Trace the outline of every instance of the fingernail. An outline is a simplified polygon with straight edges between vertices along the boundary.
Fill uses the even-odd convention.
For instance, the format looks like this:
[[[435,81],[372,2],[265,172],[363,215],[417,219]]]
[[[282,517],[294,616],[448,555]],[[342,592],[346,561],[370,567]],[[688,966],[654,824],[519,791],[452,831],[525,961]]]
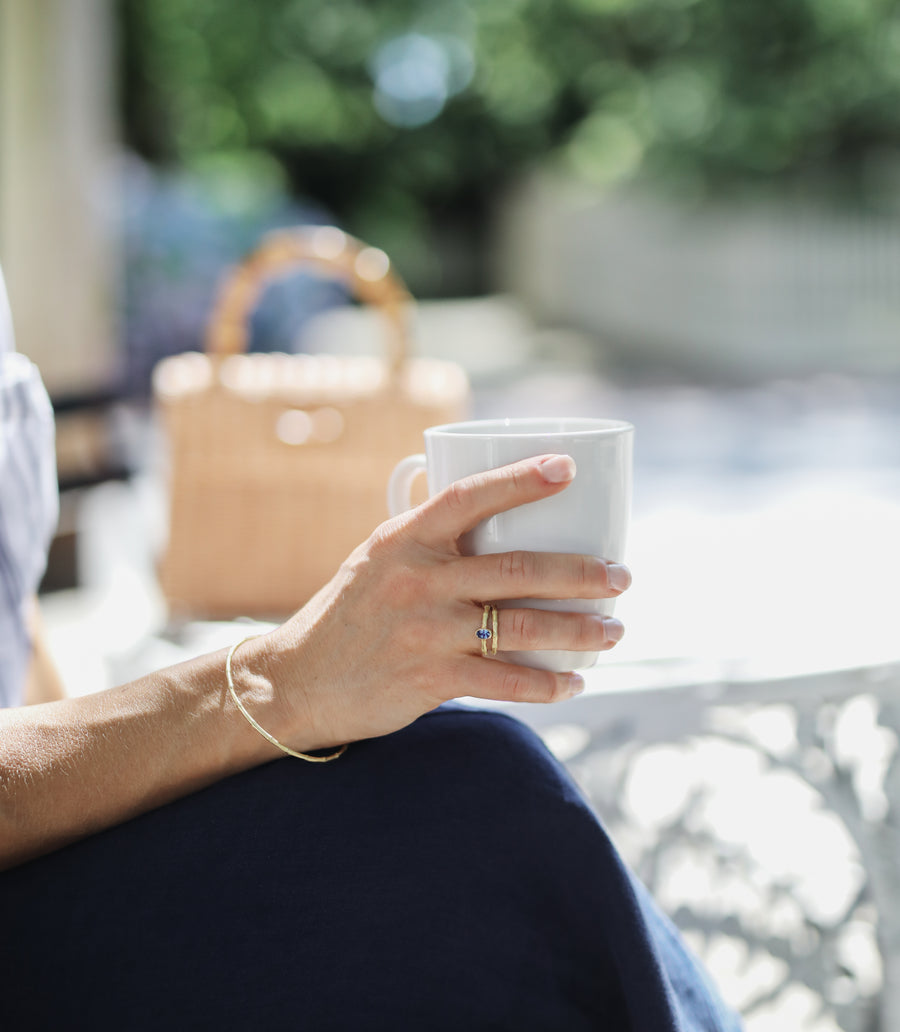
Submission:
[[[618,591],[623,591],[627,589],[632,582],[632,577],[630,571],[626,566],[615,563],[609,563],[607,567],[608,573],[608,582],[610,587]]]
[[[569,683],[569,689],[572,696],[577,695],[583,692],[585,687],[585,682],[583,677],[576,673],[571,673],[568,675]]]
[[[563,483],[573,479],[576,471],[575,461],[569,455],[557,455],[544,460],[539,467],[542,475],[547,483]]]
[[[605,636],[608,641],[618,642],[623,637],[625,629],[621,621],[615,618],[607,617],[603,621]]]

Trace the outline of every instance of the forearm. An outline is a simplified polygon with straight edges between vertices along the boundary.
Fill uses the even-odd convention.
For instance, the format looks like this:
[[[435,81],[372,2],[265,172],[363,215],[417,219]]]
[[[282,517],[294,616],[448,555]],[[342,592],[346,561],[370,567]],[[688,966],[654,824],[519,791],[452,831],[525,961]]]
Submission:
[[[240,717],[227,691],[224,678],[224,651],[154,673],[138,681],[93,695],[0,712],[0,868],[5,868],[122,821],[237,772],[275,758],[280,754]],[[262,639],[254,651],[252,642],[241,648],[243,665],[238,671],[247,691],[244,701],[277,732],[286,733],[270,680],[259,672],[265,670],[266,645]]]

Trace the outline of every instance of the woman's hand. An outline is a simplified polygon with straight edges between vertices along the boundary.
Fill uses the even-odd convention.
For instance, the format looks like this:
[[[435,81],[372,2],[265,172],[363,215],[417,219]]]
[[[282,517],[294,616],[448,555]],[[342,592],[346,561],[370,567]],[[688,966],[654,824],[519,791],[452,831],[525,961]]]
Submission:
[[[234,652],[232,669],[237,690],[257,722],[282,742],[304,752],[395,731],[451,697],[469,695],[492,699],[552,701],[579,691],[581,678],[483,659],[475,632],[481,622],[483,601],[501,598],[604,598],[628,587],[628,570],[591,557],[524,553],[463,557],[458,539],[490,515],[561,492],[574,476],[573,462],[565,456],[545,456],[498,469],[456,484],[418,508],[385,524],[347,560],[332,581],[289,621],[270,634],[247,642]],[[225,686],[225,650],[149,674],[140,680],[92,695],[0,711],[0,869],[73,841],[282,754],[240,715]],[[619,621],[591,615],[508,608],[500,612],[499,639],[502,649],[607,649],[622,635]]]
[[[568,456],[543,456],[493,470],[458,482],[414,510],[386,522],[350,556],[333,579],[296,616],[270,635],[242,646],[234,656],[235,680],[251,689],[260,674],[272,688],[257,696],[258,702],[274,706],[273,716],[289,744],[304,751],[393,732],[452,697],[471,696],[499,700],[550,702],[573,696],[584,686],[581,677],[484,660],[475,632],[481,622],[483,601],[501,598],[604,598],[616,596],[630,584],[628,569],[590,556],[520,552],[472,557],[461,554],[459,538],[491,515],[562,492],[575,475],[574,463]],[[501,650],[557,649],[592,652],[611,648],[622,635],[622,625],[612,617],[505,607],[498,617]],[[255,714],[265,726],[269,714]]]

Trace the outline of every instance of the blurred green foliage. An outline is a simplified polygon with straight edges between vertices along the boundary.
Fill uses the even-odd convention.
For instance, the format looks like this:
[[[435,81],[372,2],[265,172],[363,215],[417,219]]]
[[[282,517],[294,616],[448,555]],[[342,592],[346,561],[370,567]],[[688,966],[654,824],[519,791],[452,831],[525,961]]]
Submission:
[[[238,165],[327,205],[352,231],[411,257],[410,240],[426,241],[436,225],[450,245],[479,231],[497,189],[530,164],[550,161],[600,187],[635,178],[648,179],[689,197],[749,187],[835,187],[863,193],[900,149],[900,7],[892,0],[370,0],[117,0],[123,31],[123,77],[127,138],[149,159],[203,168],[212,163]],[[426,277],[429,255],[420,245],[418,270]]]

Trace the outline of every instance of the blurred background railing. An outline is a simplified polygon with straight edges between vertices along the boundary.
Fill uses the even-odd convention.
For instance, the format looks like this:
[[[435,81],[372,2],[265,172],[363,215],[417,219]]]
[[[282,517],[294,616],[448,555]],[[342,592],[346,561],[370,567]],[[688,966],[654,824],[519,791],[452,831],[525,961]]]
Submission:
[[[0,251],[21,349],[39,364],[57,407],[62,518],[43,591],[52,645],[73,693],[90,691],[233,635],[231,625],[170,626],[154,573],[166,526],[159,436],[150,401],[151,370],[163,356],[200,348],[218,280],[274,226],[331,222],[386,252],[420,301],[415,334],[421,352],[461,363],[470,373],[476,416],[572,413],[629,418],[637,425],[636,490],[629,559],[636,584],[620,606],[629,636],[590,677],[587,697],[553,714],[528,714],[590,790],[624,849],[701,951],[752,1030],[893,1030],[897,1024],[897,809],[896,630],[900,511],[900,12],[883,0],[775,0],[757,4],[703,0],[235,0],[0,0]],[[302,274],[271,287],[252,321],[255,350],[371,350],[371,319],[336,286]]]

